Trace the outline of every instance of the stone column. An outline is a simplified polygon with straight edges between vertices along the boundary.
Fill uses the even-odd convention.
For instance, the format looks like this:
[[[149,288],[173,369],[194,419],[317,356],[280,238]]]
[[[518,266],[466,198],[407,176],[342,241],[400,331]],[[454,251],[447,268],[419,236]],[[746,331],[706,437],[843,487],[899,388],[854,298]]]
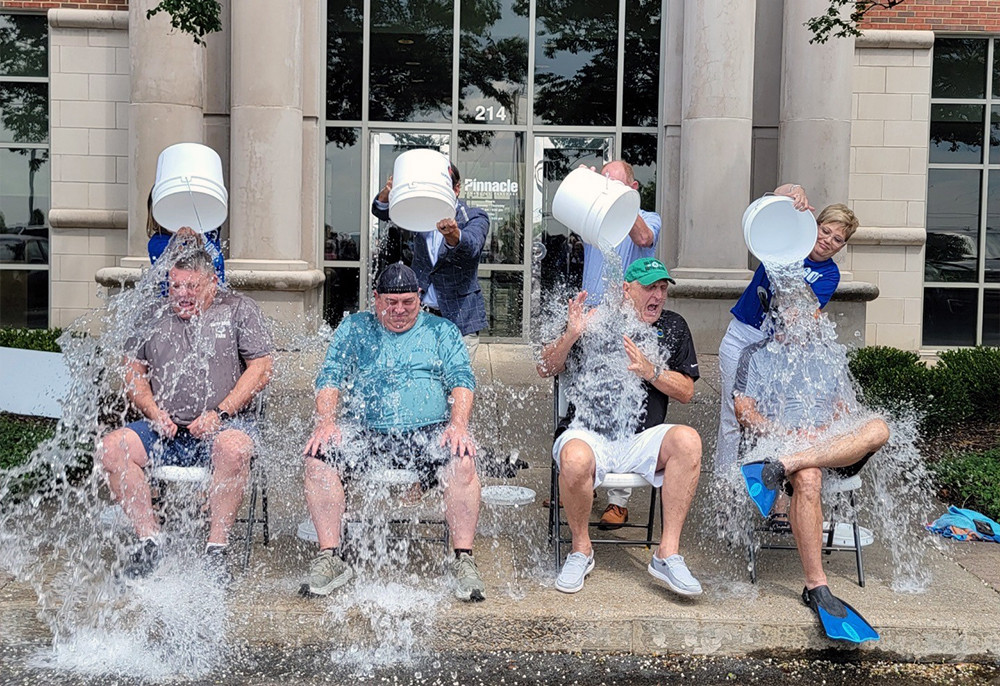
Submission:
[[[747,276],[747,251],[742,237],[741,222],[742,213],[750,199],[755,0],[684,0],[684,14],[680,196],[677,276],[683,278],[714,279],[741,278]]]
[[[779,139],[779,183],[799,183],[806,189],[811,202],[818,210],[827,204],[847,201],[848,193],[851,123],[852,77],[854,65],[854,38],[832,38],[824,44],[809,44],[811,34],[803,24],[809,18],[824,13],[829,3],[825,0],[797,0],[784,3],[783,22]]]
[[[146,18],[146,12],[157,4],[157,0],[131,0],[129,4],[130,103],[128,108],[129,126],[129,230],[128,253],[132,256],[146,256],[146,242],[147,197],[154,182],[157,158],[163,148],[178,142],[203,142],[204,47],[194,43],[191,36],[172,29],[167,15],[162,12],[150,20]]]
[[[302,106],[302,63],[303,49],[301,0],[240,0],[231,4],[232,37],[230,198],[230,263],[233,269],[305,269],[301,251],[303,129]]]

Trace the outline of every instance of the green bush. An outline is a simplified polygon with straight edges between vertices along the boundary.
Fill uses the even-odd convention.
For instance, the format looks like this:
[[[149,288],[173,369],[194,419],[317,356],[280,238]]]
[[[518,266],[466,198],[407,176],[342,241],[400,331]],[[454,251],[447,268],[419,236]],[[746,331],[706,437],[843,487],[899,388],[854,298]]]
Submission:
[[[1000,387],[1000,348],[979,346],[972,348],[967,348],[944,351],[939,354],[940,362],[935,371],[949,386],[960,386],[965,389],[972,407],[973,416],[980,420],[990,422],[1000,420],[1000,399],[997,394]]]
[[[956,505],[978,511],[1000,522],[1000,447],[985,451],[949,455],[929,464],[941,494],[945,500]]]
[[[29,417],[0,413],[0,469],[9,469],[22,465],[39,444],[53,436],[56,424],[55,420],[45,418]]]
[[[871,407],[891,413],[913,410],[921,416],[921,431],[926,435],[936,435],[973,415],[973,409],[966,385],[954,383],[952,379],[941,374],[937,368],[924,365],[916,353],[883,346],[873,346],[853,350],[850,356],[850,370],[860,389],[863,401]]]
[[[0,347],[4,347],[51,352],[62,352],[57,340],[62,333],[62,329],[36,329],[14,328],[0,328]]]

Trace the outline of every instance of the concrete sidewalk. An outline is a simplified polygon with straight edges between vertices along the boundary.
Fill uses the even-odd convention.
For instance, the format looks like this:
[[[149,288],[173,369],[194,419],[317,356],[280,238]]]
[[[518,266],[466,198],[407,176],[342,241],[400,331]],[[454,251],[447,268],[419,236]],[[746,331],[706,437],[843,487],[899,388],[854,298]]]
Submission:
[[[529,465],[513,482],[536,490],[536,502],[519,510],[516,517],[484,507],[476,553],[488,585],[488,602],[470,605],[443,598],[427,621],[426,635],[418,634],[417,643],[443,650],[616,651],[648,654],[791,655],[826,649],[907,660],[999,661],[1000,653],[1000,578],[997,545],[948,543],[931,555],[932,588],[920,594],[898,594],[891,589],[891,562],[879,541],[865,548],[867,587],[858,587],[853,554],[834,554],[824,559],[832,590],[863,612],[882,634],[882,640],[856,649],[826,640],[812,614],[801,604],[802,574],[795,551],[765,551],[758,567],[760,582],[750,585],[742,551],[731,551],[706,534],[705,519],[712,510],[706,490],[712,474],[704,472],[681,550],[707,592],[697,599],[680,599],[646,573],[650,552],[643,547],[598,547],[596,568],[581,592],[569,597],[551,588],[557,566],[544,534],[548,511],[540,506],[548,494],[551,433],[551,382],[538,379],[528,346],[490,345],[481,348],[476,371],[482,383],[477,419],[502,427],[486,441],[502,453],[516,447]],[[240,579],[230,597],[230,625],[234,641],[270,645],[346,645],[372,630],[353,610],[344,615],[342,598],[302,599],[294,593],[313,548],[294,537],[297,524],[305,517],[299,462],[294,446],[279,469],[271,470],[274,538],[270,546],[255,545],[251,572]],[[23,585],[0,576],[0,645],[45,640],[48,630],[37,620],[34,595]],[[702,378],[690,405],[671,404],[670,421],[693,424],[705,438],[705,455],[711,456],[717,421],[718,386],[716,358],[701,355]],[[426,587],[440,590],[441,547],[425,549],[431,571],[422,573]],[[308,417],[309,392],[287,393],[280,412]],[[648,497],[646,491],[633,497],[632,521],[642,520]],[[508,543],[515,538],[528,544],[512,551]],[[595,504],[595,518],[605,505],[600,498]]]

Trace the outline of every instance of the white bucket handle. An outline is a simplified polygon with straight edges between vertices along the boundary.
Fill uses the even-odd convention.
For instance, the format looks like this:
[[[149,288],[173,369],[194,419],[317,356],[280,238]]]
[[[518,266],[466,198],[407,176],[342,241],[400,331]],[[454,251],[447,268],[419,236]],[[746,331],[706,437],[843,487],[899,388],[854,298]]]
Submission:
[[[187,185],[190,198],[191,198],[192,206],[198,225],[199,233],[204,234],[204,229],[197,206],[198,204],[194,195],[191,184],[191,178],[199,178],[201,177],[185,176],[182,179]]]

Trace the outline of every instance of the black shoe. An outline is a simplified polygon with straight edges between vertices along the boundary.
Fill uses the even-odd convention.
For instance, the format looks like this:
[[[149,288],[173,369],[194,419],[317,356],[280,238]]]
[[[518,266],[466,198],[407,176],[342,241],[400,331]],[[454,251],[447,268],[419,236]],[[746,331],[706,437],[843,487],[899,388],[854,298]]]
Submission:
[[[122,571],[123,576],[130,579],[138,579],[147,577],[155,571],[161,562],[162,554],[160,547],[153,539],[148,539],[139,545]]]
[[[211,581],[223,589],[227,589],[232,582],[233,578],[229,570],[227,560],[227,548],[224,546],[209,546],[206,551],[203,560],[205,569]]]
[[[777,490],[781,487],[785,480],[786,474],[784,465],[779,461],[773,461],[765,460],[761,473],[761,478],[764,486],[770,490]]]

